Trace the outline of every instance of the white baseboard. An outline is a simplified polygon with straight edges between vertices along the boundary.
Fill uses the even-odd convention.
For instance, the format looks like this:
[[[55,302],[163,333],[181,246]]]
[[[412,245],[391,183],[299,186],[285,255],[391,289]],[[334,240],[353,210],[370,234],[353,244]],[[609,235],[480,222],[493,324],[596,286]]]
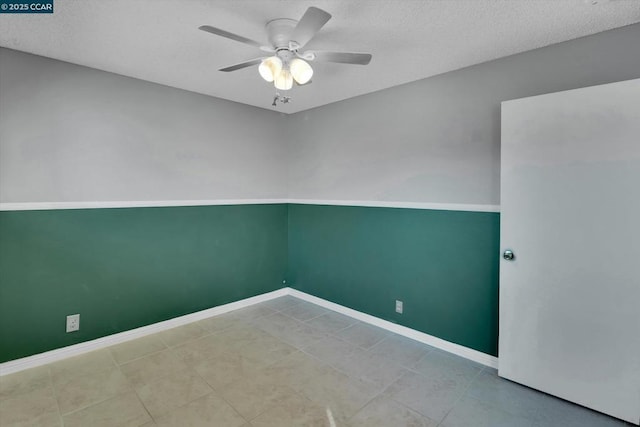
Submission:
[[[494,356],[453,343],[419,331],[400,325],[351,309],[291,288],[289,288],[288,294],[298,298],[337,312],[406,337],[462,357],[492,368],[498,369],[498,358]]]
[[[395,333],[493,368],[498,368],[498,358],[436,337],[410,328],[393,323],[287,287],[267,293],[193,313],[120,333],[22,358],[6,362],[0,364],[0,376],[2,376],[54,362],[114,345],[218,315],[283,296],[288,295],[301,299]]]
[[[6,375],[27,369],[39,366],[107,347],[180,326],[210,317],[243,308],[289,294],[288,288],[283,288],[278,290],[200,311],[138,328],[65,347],[26,357],[6,362],[0,364],[0,377]]]

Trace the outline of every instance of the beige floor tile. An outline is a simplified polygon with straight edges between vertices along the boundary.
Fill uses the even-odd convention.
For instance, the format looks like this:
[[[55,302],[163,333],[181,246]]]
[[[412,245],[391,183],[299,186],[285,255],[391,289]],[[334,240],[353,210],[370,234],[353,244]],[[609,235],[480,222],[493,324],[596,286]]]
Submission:
[[[331,333],[336,333],[358,322],[356,319],[350,317],[333,311],[330,311],[325,314],[307,321],[307,323],[322,332]]]
[[[250,378],[244,378],[231,384],[227,387],[220,391],[225,400],[231,404],[245,419],[250,420],[274,406],[297,394],[292,388],[277,381],[263,374],[259,374]]]
[[[216,316],[196,322],[198,325],[211,332],[219,332],[234,327],[248,326],[253,320],[276,313],[275,311],[261,304],[260,305],[252,306]]]
[[[331,410],[336,420],[344,421],[352,416],[377,394],[378,390],[370,384],[361,380],[351,378],[346,375],[331,368],[326,370],[320,375],[314,376],[308,379],[300,391],[303,395],[316,404],[322,406]]]
[[[475,427],[542,427],[532,420],[522,417],[518,417],[510,414],[483,402],[467,397],[463,397],[447,415],[441,423],[441,427],[465,427],[471,425]],[[582,423],[576,424],[582,427],[593,427],[597,426],[602,427],[616,425],[605,422],[595,424],[587,423]],[[572,424],[560,422],[555,422],[548,425],[566,427]]]
[[[281,311],[282,313],[297,320],[302,321],[306,321],[320,316],[329,312],[330,311],[317,305],[312,303],[306,302],[302,302],[291,307]]]
[[[468,387],[468,383],[458,381],[442,373],[433,373],[429,378],[413,372],[408,372],[397,381],[388,387],[384,394],[394,400],[427,417],[440,422],[453,407]]]
[[[131,385],[117,367],[69,379],[53,381],[54,387],[60,410],[63,415],[89,406],[99,402],[131,390]]]
[[[116,365],[107,349],[102,349],[78,356],[69,358],[49,365],[52,380],[54,384],[67,381],[73,378],[109,369],[116,367]]]
[[[287,399],[274,405],[251,421],[252,427],[331,427],[336,426],[335,421],[331,419],[332,415],[328,414],[325,408],[316,405],[307,399],[299,395],[294,395]],[[342,427],[343,424],[336,425]]]
[[[65,427],[110,427],[114,426],[129,427],[137,427],[149,422],[151,418],[139,400],[135,393],[132,391],[99,403],[74,413],[63,416]]]
[[[154,334],[116,345],[109,348],[113,357],[118,364],[122,364],[135,359],[166,349],[167,347],[161,339],[158,334]]]
[[[233,313],[238,317],[244,319],[255,319],[275,313],[276,311],[262,304],[259,304],[236,310]]]
[[[49,370],[47,366],[41,366],[8,375],[0,376],[0,400],[1,400],[13,397],[39,389],[52,386],[49,374]]]
[[[281,332],[283,332],[282,336],[277,336],[281,339],[291,345],[299,349],[302,349],[312,344],[325,338],[328,335],[304,323],[300,322],[295,329],[286,329]]]
[[[297,349],[272,336],[268,335],[261,338],[253,340],[240,348],[241,354],[259,362],[263,366],[268,366],[298,351]]]
[[[245,346],[261,339],[267,339],[271,336],[257,327],[251,326],[242,326],[244,327],[235,328],[223,331],[209,337],[211,343],[213,343],[216,347],[225,351],[236,350],[240,350]]]
[[[260,304],[267,307],[273,310],[280,311],[288,308],[296,304],[303,302],[303,300],[287,295],[288,296],[279,297],[265,302]]]
[[[194,369],[210,386],[219,391],[223,390],[233,383],[244,379],[253,377],[259,374],[263,367],[262,361],[258,358],[253,357],[249,355],[232,352],[224,352],[212,358],[195,365]]]
[[[387,337],[370,349],[371,352],[387,358],[391,361],[395,363],[409,368],[413,366],[424,356],[434,348],[414,340],[398,335],[392,334]]]
[[[371,383],[381,390],[385,388],[397,380],[408,371],[399,365],[392,362],[386,357],[366,351],[353,353],[350,357],[340,360],[333,366],[351,377],[361,379]]]
[[[286,384],[298,391],[302,390],[310,379],[324,374],[329,367],[318,360],[302,352],[297,352],[264,369],[264,374],[270,377],[274,382],[278,382],[282,384]]]
[[[446,374],[461,382],[469,383],[478,375],[483,368],[483,366],[458,356],[452,355],[439,350],[435,350],[426,354],[412,369],[426,376],[429,376],[435,373],[441,372]]]
[[[281,313],[276,313],[259,319],[259,322],[254,322],[253,324],[262,330],[280,339],[286,336],[286,334],[295,330],[302,323]]]
[[[337,365],[347,358],[351,357],[356,353],[360,354],[365,352],[361,348],[333,336],[328,336],[325,338],[313,343],[307,347],[304,348],[303,351],[313,356],[330,365]]]
[[[121,365],[120,369],[127,379],[131,382],[134,387],[138,387],[155,380],[188,368],[188,365],[181,361],[171,350],[168,349],[163,351],[149,355]]]
[[[349,422],[349,427],[436,427],[438,423],[407,408],[390,399],[383,397],[377,397],[356,414]]]
[[[358,322],[353,325],[336,333],[339,337],[353,344],[366,349],[370,348],[391,334],[389,332],[381,328],[379,328],[362,322]]]
[[[211,317],[197,322],[198,325],[209,332],[214,333],[222,331],[233,327],[237,327],[242,325],[247,326],[251,323],[248,319],[243,319],[238,315],[233,312],[223,314]]]
[[[54,396],[53,391],[50,387],[45,387],[7,399],[0,401],[0,424],[2,427],[61,426],[62,424],[56,401]]]
[[[226,351],[224,344],[213,335],[209,335],[199,339],[191,341],[176,347],[172,348],[173,353],[183,362],[189,366],[194,366],[218,355]]]
[[[211,393],[203,397],[193,401],[186,405],[176,409],[164,416],[157,419],[157,427],[209,427],[213,426],[230,427],[241,427],[246,425],[246,422],[231,406],[215,393]]]
[[[151,382],[135,389],[137,393],[146,408],[155,419],[183,405],[210,393],[212,390],[201,377],[191,370],[184,370]]]
[[[164,343],[170,348],[201,337],[209,333],[207,330],[195,323],[191,323],[161,332],[158,334]]]

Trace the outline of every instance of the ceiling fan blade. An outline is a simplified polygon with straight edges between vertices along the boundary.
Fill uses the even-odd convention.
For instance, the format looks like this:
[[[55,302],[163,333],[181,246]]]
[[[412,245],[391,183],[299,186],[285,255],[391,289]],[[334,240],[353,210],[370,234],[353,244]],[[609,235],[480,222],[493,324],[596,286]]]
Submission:
[[[314,61],[332,62],[349,64],[366,65],[370,62],[372,58],[371,54],[358,53],[340,52],[313,51]]]
[[[294,29],[291,36],[291,40],[297,43],[299,48],[300,48],[307,44],[314,36],[326,23],[331,18],[330,14],[316,7],[309,7]]]
[[[259,48],[263,46],[256,41],[234,34],[224,30],[207,25],[204,25],[199,27],[200,30],[207,32],[233,40],[253,46]]]
[[[219,70],[219,71],[226,72],[230,72],[249,67],[255,65],[259,64],[262,62],[262,58],[257,58],[245,62],[233,65],[220,69]]]

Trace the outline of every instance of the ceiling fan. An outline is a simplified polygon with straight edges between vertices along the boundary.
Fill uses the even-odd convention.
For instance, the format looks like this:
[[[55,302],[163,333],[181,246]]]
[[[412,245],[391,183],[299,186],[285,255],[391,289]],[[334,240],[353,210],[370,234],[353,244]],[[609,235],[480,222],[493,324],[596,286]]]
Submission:
[[[307,61],[316,61],[363,65],[367,65],[372,58],[372,54],[342,52],[320,51],[301,51],[304,47],[326,23],[331,18],[330,14],[316,7],[309,7],[299,21],[283,18],[271,20],[266,25],[269,45],[265,45],[258,42],[212,26],[206,25],[199,27],[200,30],[253,46],[272,55],[268,57],[259,57],[237,64],[222,68],[218,71],[228,72],[235,71],[258,64],[259,73],[267,82],[273,82],[277,90],[288,90],[292,88],[294,82],[299,85],[309,83],[313,74],[313,70]]]

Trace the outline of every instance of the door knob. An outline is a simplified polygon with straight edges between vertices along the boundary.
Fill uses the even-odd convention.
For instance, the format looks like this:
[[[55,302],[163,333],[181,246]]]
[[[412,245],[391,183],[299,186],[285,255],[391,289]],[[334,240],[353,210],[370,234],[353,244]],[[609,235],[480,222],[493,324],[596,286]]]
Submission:
[[[515,255],[512,250],[508,249],[506,250],[505,250],[503,254],[503,258],[508,261],[511,261],[515,259]]]

